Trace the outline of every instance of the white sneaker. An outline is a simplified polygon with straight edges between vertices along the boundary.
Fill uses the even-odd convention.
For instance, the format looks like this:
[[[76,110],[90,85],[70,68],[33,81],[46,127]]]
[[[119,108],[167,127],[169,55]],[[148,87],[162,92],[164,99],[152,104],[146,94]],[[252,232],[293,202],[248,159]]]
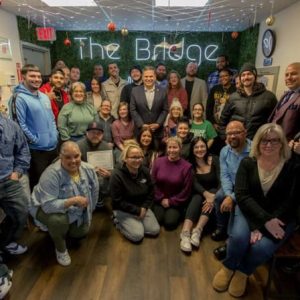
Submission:
[[[181,241],[180,242],[180,247],[182,251],[186,252],[190,252],[192,251],[192,247],[190,237],[190,232],[186,231],[182,232],[181,231],[180,237]]]
[[[57,261],[60,265],[65,266],[69,266],[71,263],[71,259],[69,255],[68,250],[65,250],[65,252],[59,252],[59,251],[55,249]]]
[[[24,253],[28,250],[27,246],[23,246],[19,244],[16,243],[16,242],[12,242],[6,246],[5,247],[6,250],[9,254],[14,255],[19,255]]]
[[[191,243],[193,246],[198,248],[200,245],[200,240],[202,232],[202,230],[198,228],[194,228],[192,231],[191,238]]]
[[[3,299],[10,289],[12,285],[12,282],[6,277],[0,277],[0,299]]]

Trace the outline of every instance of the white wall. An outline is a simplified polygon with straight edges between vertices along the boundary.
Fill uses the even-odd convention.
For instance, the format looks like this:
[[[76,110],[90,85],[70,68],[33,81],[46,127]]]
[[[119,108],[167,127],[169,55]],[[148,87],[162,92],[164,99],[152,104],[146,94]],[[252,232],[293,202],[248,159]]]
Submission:
[[[261,45],[262,41],[262,35],[266,29],[271,29],[275,32],[276,36],[276,46],[274,52],[272,56],[273,60],[272,66],[280,66],[277,88],[276,93],[277,97],[280,97],[286,89],[284,82],[284,76],[285,70],[288,65],[293,62],[300,62],[300,39],[299,35],[300,23],[300,1],[291,6],[286,9],[275,15],[275,21],[273,25],[269,27],[263,21],[260,25],[260,29],[257,52],[256,61],[256,67],[260,68],[263,67],[263,61],[264,57],[262,53]]]
[[[16,81],[17,81],[16,63],[22,63],[20,45],[20,41],[18,29],[16,16],[0,9],[0,37],[8,38],[10,40],[12,51],[12,60],[8,60],[0,59],[0,75],[5,76],[5,78],[9,78],[9,75],[15,75]],[[10,95],[10,89],[7,85],[2,88],[2,99],[5,101]]]

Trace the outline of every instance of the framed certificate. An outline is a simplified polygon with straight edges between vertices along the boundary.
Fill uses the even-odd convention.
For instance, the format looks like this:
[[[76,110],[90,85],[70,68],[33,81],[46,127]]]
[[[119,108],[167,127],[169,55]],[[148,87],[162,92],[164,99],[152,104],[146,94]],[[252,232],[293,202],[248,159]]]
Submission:
[[[108,170],[112,170],[114,167],[113,151],[111,150],[104,150],[100,151],[97,151],[87,152],[87,159],[88,163],[95,167],[95,168],[98,167],[104,168]]]

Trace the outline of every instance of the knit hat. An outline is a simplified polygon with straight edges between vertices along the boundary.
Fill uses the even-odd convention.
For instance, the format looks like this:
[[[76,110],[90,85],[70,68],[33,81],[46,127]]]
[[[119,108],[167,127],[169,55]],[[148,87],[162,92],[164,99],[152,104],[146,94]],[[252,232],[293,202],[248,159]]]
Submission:
[[[244,63],[240,70],[239,75],[240,77],[242,73],[246,71],[248,71],[254,74],[255,78],[257,77],[257,71],[256,67],[251,63],[248,62]]]
[[[132,66],[129,70],[129,74],[131,74],[131,71],[134,69],[139,70],[142,74],[142,70],[140,66],[141,65],[136,65]]]

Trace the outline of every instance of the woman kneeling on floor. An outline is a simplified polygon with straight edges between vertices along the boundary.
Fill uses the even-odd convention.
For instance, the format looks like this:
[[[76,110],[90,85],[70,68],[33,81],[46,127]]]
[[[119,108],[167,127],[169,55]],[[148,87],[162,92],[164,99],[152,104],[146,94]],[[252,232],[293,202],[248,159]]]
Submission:
[[[245,292],[248,278],[258,266],[269,260],[273,254],[291,234],[295,228],[296,212],[296,206],[299,195],[299,154],[290,159],[290,151],[281,127],[276,124],[265,124],[259,128],[254,137],[250,157],[244,158],[241,162],[236,177],[235,191],[237,203],[233,217],[229,226],[229,237],[227,245],[227,255],[222,268],[214,277],[213,284],[214,289],[220,292],[228,290],[229,294],[235,297],[241,297]]]
[[[149,171],[149,169],[142,165],[144,157],[143,151],[135,141],[128,141],[124,144],[124,148],[121,155],[121,158],[123,165],[115,169],[110,180],[110,188],[112,200],[114,219],[117,229],[128,239],[133,242],[138,242],[142,240],[145,234],[153,236],[159,235],[160,227],[150,207],[152,203],[154,195],[154,190]]]
[[[85,237],[88,233],[92,217],[92,212],[95,208],[99,194],[99,188],[97,175],[92,167],[86,163],[81,161],[81,154],[78,146],[75,142],[68,141],[61,146],[60,155],[60,159],[49,166],[43,173],[38,183],[35,187],[32,194],[32,206],[30,210],[32,215],[40,222],[46,226],[55,245],[56,257],[59,264],[66,266],[71,265],[71,260],[66,245],[66,236],[78,239]]]

